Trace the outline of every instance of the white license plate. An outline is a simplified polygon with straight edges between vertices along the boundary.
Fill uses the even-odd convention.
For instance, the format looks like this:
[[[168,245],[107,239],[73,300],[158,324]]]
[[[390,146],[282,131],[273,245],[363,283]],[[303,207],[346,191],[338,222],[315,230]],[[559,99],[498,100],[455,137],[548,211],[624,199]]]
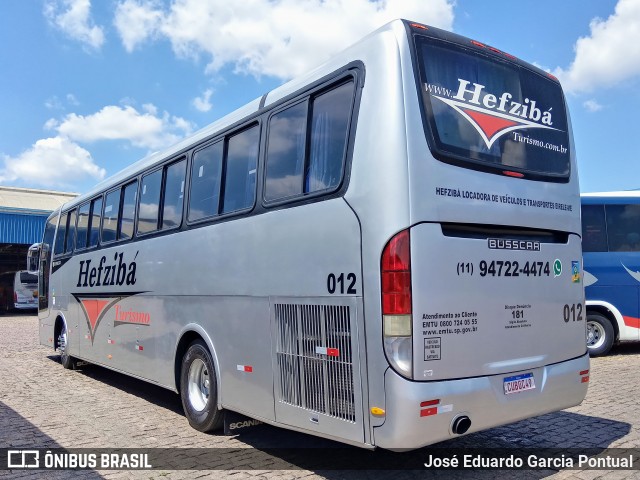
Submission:
[[[505,395],[517,393],[524,391],[529,390],[535,389],[535,384],[534,380],[533,373],[528,373],[504,378],[503,382],[503,386]]]

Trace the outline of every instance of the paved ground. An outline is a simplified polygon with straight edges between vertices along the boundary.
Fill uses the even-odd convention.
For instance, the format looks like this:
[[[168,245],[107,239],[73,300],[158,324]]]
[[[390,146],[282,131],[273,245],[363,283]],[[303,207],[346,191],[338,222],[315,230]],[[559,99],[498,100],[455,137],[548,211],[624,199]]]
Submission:
[[[234,437],[198,433],[189,427],[182,413],[179,397],[173,393],[95,366],[87,366],[76,372],[63,370],[52,351],[37,344],[37,319],[31,315],[0,316],[0,447],[76,448],[107,447],[127,448],[164,447],[225,447],[225,459],[234,465],[252,465],[256,453],[265,456],[269,448],[291,445],[314,446],[323,441],[309,436],[267,426],[253,432]],[[458,447],[519,449],[523,447],[540,448],[640,448],[640,344],[616,347],[611,355],[592,360],[590,388],[586,400],[578,407],[464,437],[438,445],[444,448]],[[176,471],[60,471],[54,472],[0,471],[0,478],[166,478],[170,479],[197,478],[267,479],[324,478],[335,480],[343,478],[386,478],[397,480],[408,478],[511,478],[519,480],[549,478],[574,480],[640,478],[640,471],[585,471],[562,469],[499,472],[493,471],[359,471],[251,470]],[[274,466],[283,460],[273,457]]]

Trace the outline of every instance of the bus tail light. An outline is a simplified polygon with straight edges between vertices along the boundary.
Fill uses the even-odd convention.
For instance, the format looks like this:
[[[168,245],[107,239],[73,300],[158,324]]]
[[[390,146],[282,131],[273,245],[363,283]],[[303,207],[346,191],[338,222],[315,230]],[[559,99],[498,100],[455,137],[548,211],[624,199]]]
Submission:
[[[384,349],[388,360],[396,371],[407,378],[412,378],[412,359],[413,355],[412,342],[412,304],[411,281],[410,246],[409,230],[405,230],[395,235],[386,245],[382,255],[381,266],[383,330]]]

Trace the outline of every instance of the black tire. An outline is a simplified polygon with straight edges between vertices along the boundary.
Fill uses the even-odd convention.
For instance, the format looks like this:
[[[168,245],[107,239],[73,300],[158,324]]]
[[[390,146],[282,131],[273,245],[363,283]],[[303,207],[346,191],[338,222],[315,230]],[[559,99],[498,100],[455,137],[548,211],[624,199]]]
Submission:
[[[62,366],[66,369],[75,370],[77,366],[77,360],[69,354],[69,350],[67,338],[68,338],[67,333],[66,325],[63,321],[61,327],[59,334],[56,339],[56,349],[59,354],[59,359]]]
[[[613,326],[608,318],[601,314],[593,312],[587,312],[587,346],[589,354],[593,357],[605,355],[610,351],[615,339],[615,332]]]
[[[195,340],[188,348],[182,360],[180,382],[180,391],[183,408],[190,425],[195,429],[202,432],[208,432],[220,429],[223,424],[223,413],[217,406],[218,399],[215,369],[212,357],[205,343],[201,340]]]

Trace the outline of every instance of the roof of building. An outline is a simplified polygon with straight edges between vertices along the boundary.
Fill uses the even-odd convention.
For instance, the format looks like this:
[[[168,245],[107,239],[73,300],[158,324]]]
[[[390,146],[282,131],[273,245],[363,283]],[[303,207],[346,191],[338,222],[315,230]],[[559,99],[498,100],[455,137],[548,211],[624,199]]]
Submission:
[[[0,212],[8,213],[29,214],[41,214],[51,212],[77,196],[77,193],[73,193],[12,187],[0,186]]]

